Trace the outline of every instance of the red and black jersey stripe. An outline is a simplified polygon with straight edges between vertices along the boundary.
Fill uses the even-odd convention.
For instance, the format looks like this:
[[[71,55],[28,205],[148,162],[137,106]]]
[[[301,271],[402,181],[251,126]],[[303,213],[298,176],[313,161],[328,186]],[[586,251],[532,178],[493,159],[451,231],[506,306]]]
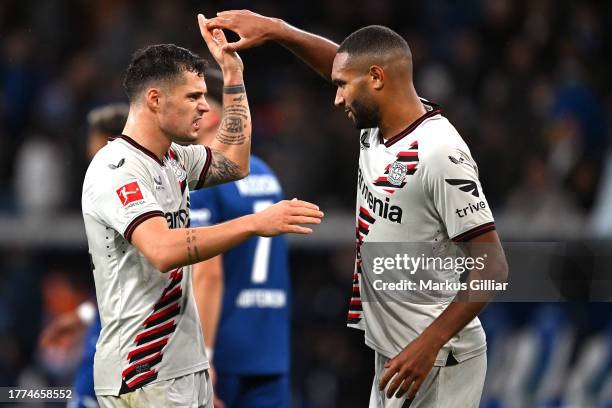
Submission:
[[[136,337],[135,341],[136,345],[141,345],[158,339],[175,331],[176,325],[174,321],[170,321],[158,327],[142,332]]]
[[[174,303],[169,307],[151,315],[144,321],[145,328],[150,328],[155,326],[168,320],[177,315],[181,312],[179,303]]]
[[[119,394],[123,394],[131,392],[144,386],[156,380],[158,375],[157,370],[153,369],[136,378],[130,382],[126,383],[126,381],[122,379],[122,385]]]
[[[130,364],[150,355],[161,351],[168,341],[168,337],[147,345],[137,348],[133,350],[128,353],[128,359]]]
[[[487,222],[489,223],[482,224],[452,238],[453,241],[458,242],[466,242],[485,233],[496,229],[494,222]]]
[[[142,373],[150,371],[152,367],[156,365],[161,362],[162,356],[161,352],[157,352],[157,353],[145,359],[131,365],[122,372],[122,376],[125,381],[130,381],[133,377]]]
[[[149,211],[141,214],[129,223],[124,233],[124,238],[129,242],[131,242],[132,235],[136,227],[145,221],[151,218],[159,216],[164,218],[164,213],[155,209],[154,211]]]
[[[169,274],[170,281],[153,307],[151,314],[142,322],[143,330],[137,334],[134,340],[135,348],[129,351],[127,358],[129,365],[122,373],[122,386],[119,394],[127,393],[146,385],[157,378],[157,371],[153,367],[162,361],[164,348],[177,327],[174,317],[181,313],[182,286],[180,284],[183,278],[183,272],[181,268],[173,270]]]
[[[182,294],[182,286],[176,286],[175,288],[164,295],[158,301],[154,306],[154,310],[155,312],[165,307],[171,303],[181,298]]]
[[[377,186],[384,187],[398,188],[402,188],[406,183],[406,181],[404,181],[399,185],[395,185],[389,182],[387,178],[388,177],[379,177],[373,184]]]
[[[375,222],[375,220],[365,208],[361,207],[360,208],[359,217],[371,224]]]

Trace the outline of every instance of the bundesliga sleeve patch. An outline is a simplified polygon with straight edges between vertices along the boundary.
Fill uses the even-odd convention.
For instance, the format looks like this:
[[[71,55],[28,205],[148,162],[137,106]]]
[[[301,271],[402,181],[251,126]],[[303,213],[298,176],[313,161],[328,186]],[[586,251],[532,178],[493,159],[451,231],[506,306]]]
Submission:
[[[139,186],[137,181],[129,183],[116,190],[116,192],[121,202],[124,207],[129,204],[136,201],[143,200],[144,198],[141,190]]]

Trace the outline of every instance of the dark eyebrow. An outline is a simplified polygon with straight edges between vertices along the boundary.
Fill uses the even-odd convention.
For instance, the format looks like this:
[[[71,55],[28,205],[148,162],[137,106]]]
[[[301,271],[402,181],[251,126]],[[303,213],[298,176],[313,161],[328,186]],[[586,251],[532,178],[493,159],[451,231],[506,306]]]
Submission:
[[[346,84],[346,82],[342,80],[338,79],[333,79],[332,82],[332,84],[338,87],[339,86]]]
[[[198,91],[196,92],[191,92],[186,95],[189,98],[199,99],[200,97],[204,95],[204,92]]]

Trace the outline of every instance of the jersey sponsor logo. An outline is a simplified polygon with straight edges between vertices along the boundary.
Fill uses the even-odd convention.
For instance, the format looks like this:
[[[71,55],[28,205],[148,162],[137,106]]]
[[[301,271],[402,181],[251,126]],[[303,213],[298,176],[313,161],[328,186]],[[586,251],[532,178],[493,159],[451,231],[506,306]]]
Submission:
[[[266,174],[264,175],[251,175],[235,182],[237,189],[242,196],[251,196],[264,195],[281,194],[281,188],[279,182],[273,175]]]
[[[460,190],[465,192],[470,193],[475,197],[479,197],[479,194],[476,182],[471,180],[457,179],[445,179],[446,182],[452,186],[457,186]]]
[[[375,214],[392,222],[401,223],[403,212],[401,207],[392,204],[389,197],[385,197],[384,200],[380,198],[368,188],[368,186],[364,179],[362,170],[359,167],[358,172],[358,186],[359,192],[367,204],[368,208]]]
[[[161,186],[162,184],[162,180],[161,176],[158,175],[157,177],[153,177],[153,179],[156,185],[157,185]]]
[[[125,160],[123,157],[116,165],[112,163],[108,164],[108,167],[113,170],[118,168],[122,166],[125,162]]]
[[[142,200],[144,200],[142,193],[137,181],[129,183],[116,190],[116,192],[121,202],[124,207],[131,203]]]
[[[165,215],[168,225],[170,229],[186,227],[189,226],[190,222],[189,211],[184,209],[179,209],[178,211],[170,212],[166,212]]]
[[[462,218],[470,214],[473,214],[485,209],[486,205],[484,201],[479,201],[481,202],[473,203],[468,203],[468,206],[458,209],[455,210],[456,214],[459,218]]]

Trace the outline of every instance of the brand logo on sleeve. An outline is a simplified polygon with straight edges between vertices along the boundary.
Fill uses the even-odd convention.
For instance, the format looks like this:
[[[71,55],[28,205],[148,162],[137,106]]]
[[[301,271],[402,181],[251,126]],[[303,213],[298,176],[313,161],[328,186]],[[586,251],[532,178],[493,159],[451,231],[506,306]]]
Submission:
[[[122,166],[125,162],[125,160],[123,157],[116,165],[112,163],[108,164],[108,167],[113,170],[118,168]]]
[[[137,181],[129,183],[116,190],[116,192],[123,206],[125,206],[133,202],[145,199],[144,198],[142,192],[139,186]]]
[[[477,186],[475,182],[471,180],[457,179],[444,179],[447,183],[453,186],[457,186],[460,190],[465,192],[470,193],[475,197],[479,197],[479,194]]]

